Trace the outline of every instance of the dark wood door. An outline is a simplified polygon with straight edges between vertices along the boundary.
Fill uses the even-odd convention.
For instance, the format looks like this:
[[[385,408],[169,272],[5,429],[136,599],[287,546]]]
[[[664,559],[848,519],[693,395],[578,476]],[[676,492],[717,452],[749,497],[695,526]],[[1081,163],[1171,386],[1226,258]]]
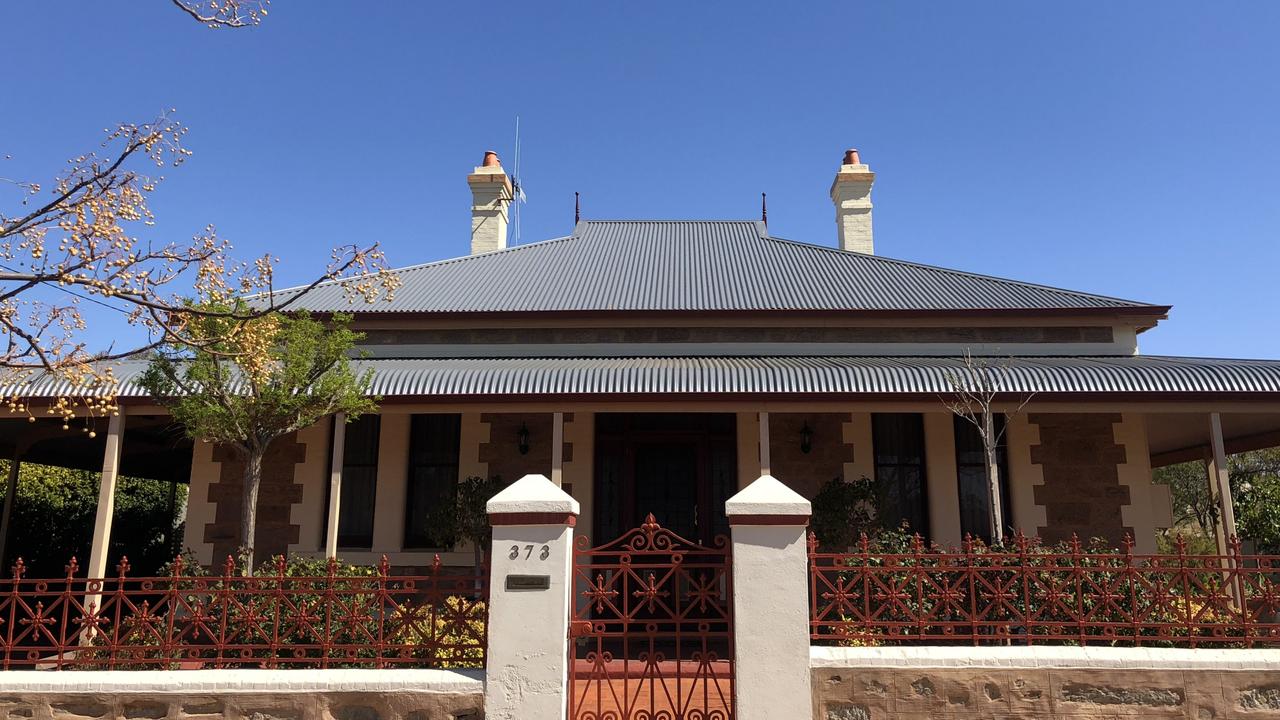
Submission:
[[[652,513],[659,524],[682,537],[697,540],[700,536],[700,505],[699,450],[696,442],[666,441],[662,442],[637,442],[634,447],[633,458],[634,497],[629,527],[638,527],[647,514]]]
[[[660,525],[693,542],[709,544],[717,534],[727,533],[728,528],[724,513],[724,501],[736,491],[736,417],[731,414],[623,414],[608,413],[596,415],[595,541],[606,541],[640,525],[647,514],[653,513]]]

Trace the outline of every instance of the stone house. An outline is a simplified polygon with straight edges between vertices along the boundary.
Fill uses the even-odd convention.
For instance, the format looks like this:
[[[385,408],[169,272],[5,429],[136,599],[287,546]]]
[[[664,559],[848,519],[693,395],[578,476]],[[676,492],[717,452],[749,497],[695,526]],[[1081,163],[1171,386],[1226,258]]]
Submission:
[[[259,553],[335,554],[365,564],[385,554],[398,566],[424,565],[439,552],[447,564],[469,565],[474,553],[434,533],[427,518],[462,477],[544,474],[582,503],[578,532],[602,541],[634,526],[650,511],[668,528],[701,541],[727,530],[723,501],[762,474],[771,474],[808,497],[828,480],[870,478],[884,488],[887,514],[944,546],[987,533],[986,472],[980,439],[942,402],[967,354],[1000,363],[1006,407],[1032,395],[1029,406],[1011,419],[1000,454],[1006,526],[1053,542],[1071,536],[1133,539],[1138,552],[1154,551],[1157,531],[1172,524],[1168,488],[1151,483],[1152,467],[1190,459],[1205,459],[1211,488],[1225,487],[1224,454],[1280,444],[1280,362],[1140,355],[1139,336],[1166,320],[1170,307],[905,262],[878,254],[872,232],[872,171],[850,150],[830,185],[837,231],[835,247],[778,238],[757,221],[579,221],[566,237],[509,247],[510,180],[493,152],[466,178],[473,195],[470,255],[397,269],[403,285],[392,302],[351,306],[336,285],[321,286],[295,304],[314,313],[353,312],[382,412],[347,424],[331,418],[275,445],[266,466],[258,523]],[[96,438],[66,436],[8,419],[0,448],[26,460],[103,469],[105,499],[117,472],[190,483],[185,543],[209,564],[233,551],[239,527],[239,470],[231,456],[208,444],[185,445],[158,408],[128,381],[142,363],[118,367],[124,413]],[[96,566],[105,567],[109,514],[95,542]],[[20,387],[26,396],[57,394],[55,384]],[[1229,494],[1224,499],[1222,536],[1232,534]]]

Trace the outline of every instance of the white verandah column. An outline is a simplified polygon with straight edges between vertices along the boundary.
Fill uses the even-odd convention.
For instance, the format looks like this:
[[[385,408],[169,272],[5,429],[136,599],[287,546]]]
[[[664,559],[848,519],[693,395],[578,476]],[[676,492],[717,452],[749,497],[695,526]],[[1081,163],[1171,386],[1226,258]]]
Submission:
[[[759,412],[758,417],[759,439],[759,468],[760,476],[771,476],[770,438],[769,425],[769,412]]]
[[[564,412],[554,412],[552,426],[552,453],[551,482],[558,487],[563,487],[563,454]]]
[[[344,460],[346,415],[341,411],[333,415],[330,480],[328,508],[325,541],[325,555],[329,560],[337,557],[341,487]]]
[[[1218,510],[1215,531],[1218,555],[1228,555],[1231,539],[1237,536],[1234,507],[1229,480],[1229,469],[1227,464],[1220,413],[1214,412],[1209,414],[1208,422],[1210,438],[1210,452],[1206,461],[1211,495],[1215,500]]]
[[[120,409],[110,417],[106,438],[99,493],[89,560],[86,576],[90,578],[104,578],[107,569],[108,554],[114,507],[114,495],[118,479],[125,419],[124,410]]]
[[[114,496],[119,474],[124,423],[124,410],[119,408],[109,421],[100,481],[100,488],[90,552],[90,558],[85,577],[91,579],[105,579],[114,507]],[[101,609],[101,593],[87,593],[82,604],[86,613]],[[87,630],[80,635],[80,644],[88,644],[92,639],[96,630],[93,625],[85,625]]]

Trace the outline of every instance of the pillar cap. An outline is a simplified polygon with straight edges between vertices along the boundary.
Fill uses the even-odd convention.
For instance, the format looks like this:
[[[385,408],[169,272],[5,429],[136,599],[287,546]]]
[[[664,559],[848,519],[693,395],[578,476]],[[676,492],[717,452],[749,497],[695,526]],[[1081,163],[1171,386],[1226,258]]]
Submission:
[[[579,503],[542,474],[529,474],[509,486],[487,501],[486,510],[489,515],[520,514],[536,513],[541,514],[577,515],[581,512]]]
[[[726,514],[732,521],[735,516],[787,516],[794,517],[797,524],[803,524],[812,512],[811,502],[771,475],[763,475],[729,499],[726,503]]]

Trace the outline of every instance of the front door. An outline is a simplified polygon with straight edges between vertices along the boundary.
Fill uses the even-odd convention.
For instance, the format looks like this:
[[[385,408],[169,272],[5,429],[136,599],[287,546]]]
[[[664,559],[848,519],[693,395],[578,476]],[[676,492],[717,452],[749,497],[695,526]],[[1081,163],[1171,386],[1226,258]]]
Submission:
[[[685,538],[699,538],[699,491],[700,487],[698,448],[697,443],[688,441],[668,441],[648,442],[640,441],[635,444],[633,456],[634,499],[631,523],[638,527],[640,523],[636,515],[652,512],[660,525]]]
[[[723,504],[737,489],[736,448],[736,415],[717,413],[603,413],[596,416],[595,537],[612,538],[631,528],[639,527],[651,512],[662,527],[692,542],[710,544],[716,535],[728,533]]]

